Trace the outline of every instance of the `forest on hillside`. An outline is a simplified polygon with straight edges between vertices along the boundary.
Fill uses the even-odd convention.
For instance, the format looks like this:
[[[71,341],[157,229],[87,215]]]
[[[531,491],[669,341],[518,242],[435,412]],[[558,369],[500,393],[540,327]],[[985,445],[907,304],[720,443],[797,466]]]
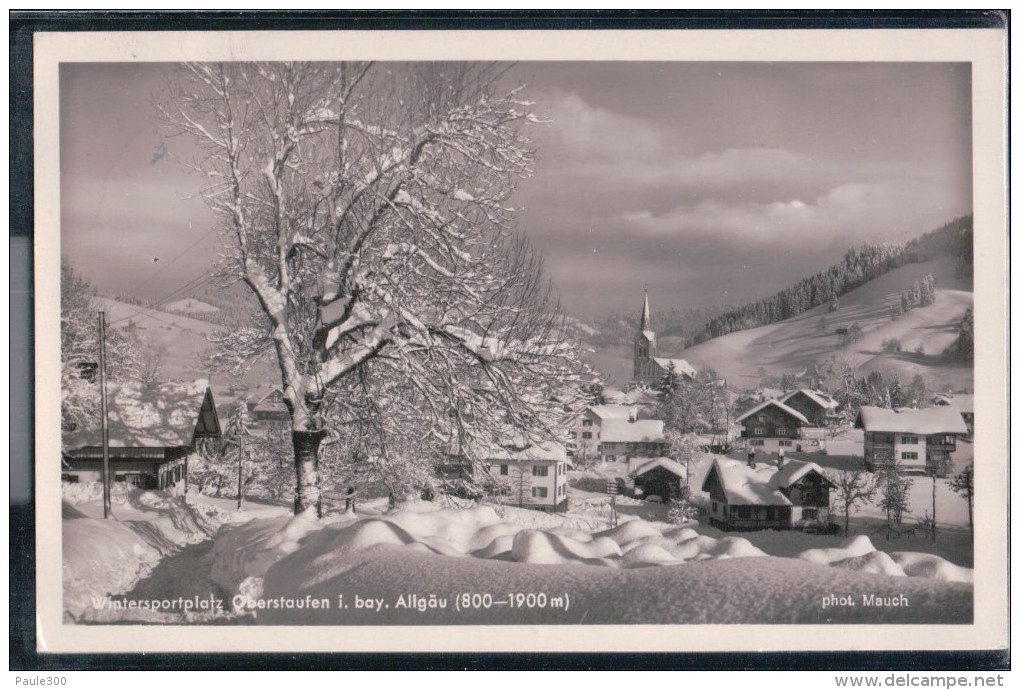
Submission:
[[[968,277],[973,275],[973,216],[964,216],[903,245],[888,243],[850,248],[839,263],[770,296],[728,311],[708,320],[703,329],[695,335],[694,342],[698,343],[730,333],[766,325],[789,319],[810,309],[828,304],[831,311],[838,311],[838,298],[868,282],[900,266],[928,261],[944,256],[957,258],[955,270],[957,277]]]

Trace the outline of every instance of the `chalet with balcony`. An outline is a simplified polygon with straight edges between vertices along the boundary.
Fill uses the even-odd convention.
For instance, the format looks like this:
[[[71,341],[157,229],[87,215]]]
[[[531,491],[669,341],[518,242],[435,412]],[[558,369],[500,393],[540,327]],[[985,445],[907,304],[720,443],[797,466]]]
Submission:
[[[189,460],[197,452],[199,444],[207,442],[217,443],[223,434],[207,379],[189,383],[168,383],[149,387],[141,382],[111,383],[107,385],[109,449],[109,463],[112,481],[128,483],[145,490],[164,490],[180,495],[186,494]],[[98,422],[92,430],[66,429],[62,436],[62,482],[102,481],[103,453],[101,428]]]
[[[802,428],[811,424],[805,415],[782,402],[773,399],[759,403],[739,416],[735,421],[743,426],[741,436],[750,447],[762,452],[778,452],[780,448],[786,449],[792,448],[797,440],[802,438]]]
[[[710,523],[724,530],[758,530],[765,529],[819,531],[829,522],[829,492],[834,486],[824,475],[817,464],[799,460],[788,460],[781,469],[771,465],[759,465],[753,469],[744,462],[728,459],[716,459],[703,481],[702,490],[710,495]]]
[[[946,477],[951,469],[951,455],[956,449],[956,438],[968,434],[968,429],[961,414],[957,409],[945,406],[922,409],[891,409],[863,406],[856,419],[854,427],[864,429],[864,460],[868,469],[874,469],[877,465],[894,462],[908,472],[917,472],[940,477]]]

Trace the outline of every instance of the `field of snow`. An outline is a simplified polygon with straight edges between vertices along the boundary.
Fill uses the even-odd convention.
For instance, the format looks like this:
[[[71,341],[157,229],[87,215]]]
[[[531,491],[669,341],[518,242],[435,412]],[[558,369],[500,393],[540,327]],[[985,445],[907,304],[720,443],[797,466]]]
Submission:
[[[848,539],[791,532],[725,533],[692,520],[680,526],[664,522],[665,506],[624,496],[618,497],[619,526],[609,527],[606,495],[570,487],[571,510],[564,515],[453,500],[437,503],[415,501],[389,511],[385,499],[359,505],[359,514],[344,513],[317,520],[307,514],[290,517],[286,506],[249,501],[239,513],[233,501],[190,494],[188,503],[156,493],[118,488],[112,520],[103,520],[99,485],[65,486],[64,527],[65,610],[69,622],[221,623],[250,624],[803,623],[832,622],[967,622],[972,618],[972,570],[928,551],[923,539],[887,542],[881,535],[860,532]],[[106,595],[124,600],[180,599],[218,600],[223,608],[216,612],[123,611],[101,606]],[[713,456],[704,453],[691,464],[691,479],[697,487]],[[865,606],[866,595],[888,601],[909,601],[909,606]],[[853,606],[828,605],[833,594],[856,600]],[[329,603],[314,610],[296,604],[322,599]],[[869,521],[859,516],[853,525],[863,529]],[[612,472],[602,467],[593,477]]]
[[[190,297],[185,299],[175,301],[163,305],[162,309],[169,312],[198,313],[209,313],[221,311],[218,307],[212,305],[202,301]]]

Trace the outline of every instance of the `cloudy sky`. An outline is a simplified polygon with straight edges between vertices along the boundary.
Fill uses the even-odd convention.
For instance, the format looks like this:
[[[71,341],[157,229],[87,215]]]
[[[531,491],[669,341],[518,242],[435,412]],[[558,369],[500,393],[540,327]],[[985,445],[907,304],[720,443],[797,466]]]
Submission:
[[[525,82],[538,110],[553,122],[529,131],[540,155],[535,175],[521,186],[514,204],[522,209],[520,223],[546,255],[546,264],[564,308],[578,317],[597,318],[612,310],[636,308],[646,287],[655,308],[737,303],[766,294],[830,265],[854,243],[907,240],[972,210],[970,65],[862,63],[522,63],[505,76],[509,83]],[[193,195],[198,181],[159,155],[163,140],[150,102],[161,68],[153,65],[65,65],[61,74],[62,248],[68,259],[104,291],[159,298],[202,273],[220,245],[208,213]]]

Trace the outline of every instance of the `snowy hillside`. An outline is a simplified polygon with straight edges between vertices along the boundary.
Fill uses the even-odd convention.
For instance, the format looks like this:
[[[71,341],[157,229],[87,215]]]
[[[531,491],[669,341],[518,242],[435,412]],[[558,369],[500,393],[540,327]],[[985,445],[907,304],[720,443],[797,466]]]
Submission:
[[[170,312],[193,313],[212,313],[220,311],[218,307],[190,297],[185,299],[175,301],[163,305],[162,310]]]
[[[906,265],[890,272],[841,297],[838,312],[830,313],[827,307],[818,307],[786,321],[722,336],[684,350],[681,355],[697,366],[711,366],[739,387],[757,382],[756,370],[761,367],[774,374],[797,371],[812,363],[819,363],[838,355],[850,356],[863,371],[879,370],[885,375],[897,374],[903,380],[910,380],[916,373],[960,390],[973,388],[973,369],[939,356],[957,337],[959,323],[966,309],[973,307],[973,293],[970,285],[953,277],[952,259],[940,259],[926,263]],[[936,303],[900,314],[898,308],[901,292],[929,272],[935,275],[938,287]],[[841,348],[835,330],[856,324],[862,328],[864,338]],[[898,338],[902,352],[883,353],[882,342]]]

